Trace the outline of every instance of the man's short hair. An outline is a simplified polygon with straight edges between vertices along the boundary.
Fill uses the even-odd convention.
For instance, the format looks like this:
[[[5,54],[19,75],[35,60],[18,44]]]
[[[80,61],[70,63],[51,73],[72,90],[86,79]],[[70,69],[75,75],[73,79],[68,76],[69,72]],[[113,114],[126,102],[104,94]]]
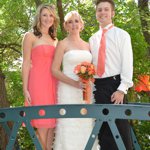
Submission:
[[[103,2],[107,2],[111,4],[112,8],[112,10],[115,10],[115,4],[113,0],[96,0],[95,2],[96,8],[99,4],[99,3]]]

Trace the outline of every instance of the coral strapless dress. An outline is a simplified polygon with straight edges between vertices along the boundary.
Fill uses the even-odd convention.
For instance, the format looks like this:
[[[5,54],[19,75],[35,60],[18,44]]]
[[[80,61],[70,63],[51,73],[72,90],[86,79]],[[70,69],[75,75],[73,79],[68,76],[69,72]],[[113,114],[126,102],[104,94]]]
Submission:
[[[50,45],[39,45],[35,47],[34,47],[31,52],[31,57],[32,63],[29,75],[28,85],[28,89],[31,97],[31,105],[34,106],[47,105],[51,105],[56,104],[56,80],[52,75],[51,71],[51,67],[55,49],[55,47]],[[32,126],[38,128],[54,128],[56,124],[56,120],[54,119],[36,119],[31,121]],[[27,106],[27,103],[24,104]]]

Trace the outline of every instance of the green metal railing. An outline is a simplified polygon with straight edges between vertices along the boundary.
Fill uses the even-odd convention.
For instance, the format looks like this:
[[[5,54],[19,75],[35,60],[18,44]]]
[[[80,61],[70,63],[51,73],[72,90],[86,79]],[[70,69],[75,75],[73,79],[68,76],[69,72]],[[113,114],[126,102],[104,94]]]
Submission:
[[[7,145],[6,150],[12,150],[14,146],[19,150],[20,149],[16,140],[17,135],[18,131],[22,124],[24,122],[28,131],[37,150],[42,150],[41,146],[38,140],[34,130],[30,123],[31,119],[55,118],[95,118],[96,120],[93,129],[86,146],[84,150],[91,150],[94,142],[103,123],[104,122],[108,122],[108,123],[119,150],[126,150],[126,149],[123,142],[115,122],[116,119],[142,120],[150,120],[150,104],[145,104],[132,103],[128,104],[119,105],[107,104],[94,104],[86,105],[82,104],[76,105],[78,104],[70,105],[61,105],[39,106],[27,107],[5,108],[0,108],[0,123],[5,130],[7,134],[9,137],[9,141]],[[132,138],[134,147],[135,150],[141,150],[141,149],[138,143],[135,135],[131,127]],[[14,123],[12,129],[9,128],[7,124],[8,121],[12,121]],[[46,111],[44,116],[39,116],[39,111],[41,111],[42,110]],[[106,112],[108,113],[103,113]]]

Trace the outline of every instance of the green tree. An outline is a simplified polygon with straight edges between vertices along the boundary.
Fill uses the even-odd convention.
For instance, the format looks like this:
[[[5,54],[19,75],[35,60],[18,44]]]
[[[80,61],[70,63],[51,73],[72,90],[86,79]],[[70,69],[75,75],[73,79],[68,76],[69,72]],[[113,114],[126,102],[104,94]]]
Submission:
[[[140,17],[142,28],[142,30],[145,40],[146,41],[148,45],[147,50],[148,55],[150,58],[150,11],[148,3],[148,0],[138,0],[138,5]]]
[[[56,7],[60,21],[60,25],[58,29],[58,38],[59,40],[63,39],[66,34],[63,27],[64,15],[68,12],[72,10],[78,10],[82,17],[85,22],[85,28],[81,34],[82,38],[87,41],[91,35],[97,31],[99,27],[95,17],[94,0],[48,0],[18,0],[14,1],[10,0],[0,0],[0,107],[18,106],[23,105],[24,99],[22,93],[21,68],[21,62],[22,52],[21,43],[23,34],[29,30],[31,30],[32,21],[35,13],[36,8],[42,3],[53,3]],[[114,20],[114,24],[128,31],[131,36],[133,49],[134,53],[134,81],[136,82],[138,74],[150,74],[150,63],[148,50],[150,53],[149,46],[149,36],[150,32],[149,25],[149,15],[148,0],[138,0],[138,4],[133,0],[115,0],[116,6],[116,14]],[[145,122],[139,122],[133,122],[138,138],[143,149],[148,148],[149,139],[146,137],[150,136],[148,134],[149,124]],[[149,97],[144,93],[137,93],[131,88],[129,99],[135,102],[149,102]],[[26,141],[24,145],[22,144],[23,149],[28,149],[32,147],[31,141]],[[24,129],[21,129],[19,138],[24,141],[27,135],[23,136],[24,134]],[[4,141],[0,136],[0,140],[3,144],[0,143],[4,148],[7,140]],[[5,135],[1,127],[0,128],[0,135],[4,135]],[[146,140],[141,140],[144,138]],[[138,98],[140,95],[140,99]]]

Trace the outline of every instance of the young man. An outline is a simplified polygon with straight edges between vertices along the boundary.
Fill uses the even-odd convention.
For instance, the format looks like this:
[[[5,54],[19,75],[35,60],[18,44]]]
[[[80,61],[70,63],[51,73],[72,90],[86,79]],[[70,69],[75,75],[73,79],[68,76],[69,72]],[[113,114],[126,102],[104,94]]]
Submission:
[[[133,83],[132,81],[133,69],[133,56],[132,51],[131,40],[129,34],[125,31],[117,27],[112,24],[112,19],[115,14],[115,8],[113,0],[97,0],[96,5],[96,18],[100,25],[100,29],[89,39],[92,54],[93,56],[93,63],[97,68],[97,73],[95,83],[96,91],[94,92],[94,96],[97,104],[121,104],[126,103],[125,96],[127,93],[128,88],[132,87]],[[103,123],[103,124],[98,136],[100,145],[102,150],[116,150],[118,149],[109,127],[107,123]],[[130,128],[129,124],[127,120],[117,120],[116,123],[119,131],[122,137],[124,143],[127,150],[132,150],[132,145],[130,133]]]

